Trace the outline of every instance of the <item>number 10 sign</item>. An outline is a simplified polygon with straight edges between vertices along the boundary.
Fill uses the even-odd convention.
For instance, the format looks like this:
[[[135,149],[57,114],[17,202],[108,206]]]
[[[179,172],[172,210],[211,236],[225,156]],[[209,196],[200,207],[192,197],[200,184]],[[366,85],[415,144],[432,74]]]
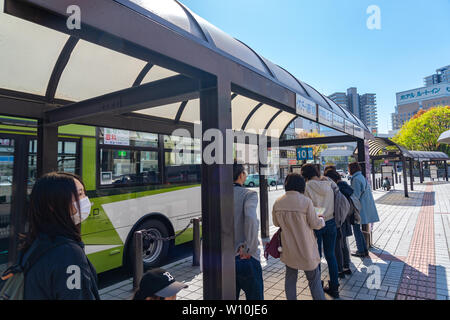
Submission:
[[[297,148],[297,160],[313,160],[313,148]]]

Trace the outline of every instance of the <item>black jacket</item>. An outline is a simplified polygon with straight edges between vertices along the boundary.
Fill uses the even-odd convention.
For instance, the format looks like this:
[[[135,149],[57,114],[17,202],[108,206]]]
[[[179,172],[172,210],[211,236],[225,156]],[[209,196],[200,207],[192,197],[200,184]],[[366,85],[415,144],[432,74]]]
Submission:
[[[354,191],[350,185],[344,181],[339,181],[337,184],[341,193],[345,195],[348,198],[352,195]]]
[[[97,281],[97,275],[95,269],[87,258],[84,252],[84,244],[65,237],[60,235],[52,238],[46,234],[40,234],[24,255],[23,259],[24,263],[29,256],[31,251],[37,246],[42,244],[49,245],[54,241],[64,241],[64,244],[55,247],[46,252],[25,274],[24,295],[24,300],[99,300]]]

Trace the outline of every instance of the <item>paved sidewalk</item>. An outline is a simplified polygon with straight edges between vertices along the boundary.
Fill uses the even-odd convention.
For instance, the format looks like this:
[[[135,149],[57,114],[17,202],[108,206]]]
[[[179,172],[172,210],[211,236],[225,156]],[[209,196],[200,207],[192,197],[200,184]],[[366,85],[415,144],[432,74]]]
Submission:
[[[351,257],[351,265],[352,275],[340,280],[340,295],[342,300],[356,299],[361,300],[418,300],[427,299],[450,300],[450,196],[450,183],[438,182],[421,184],[417,183],[409,194],[409,198],[404,198],[402,185],[396,185],[396,191],[373,191],[381,221],[373,226],[373,242],[374,248],[370,249],[370,257],[365,259]],[[202,278],[199,267],[192,267],[192,259],[188,258],[164,267],[178,280],[187,283],[190,287],[179,292],[177,298],[181,300],[199,300],[203,299]],[[267,262],[262,256],[265,300],[285,300],[284,283],[285,265],[277,259],[270,258]],[[132,278],[99,291],[102,299],[130,299],[132,295]],[[298,300],[312,300],[304,273],[300,271],[297,286]],[[329,279],[326,261],[322,259],[322,277],[325,282]],[[353,237],[348,237],[350,250],[355,252],[356,246]],[[278,229],[271,227],[271,235]],[[240,299],[245,299],[243,293]]]

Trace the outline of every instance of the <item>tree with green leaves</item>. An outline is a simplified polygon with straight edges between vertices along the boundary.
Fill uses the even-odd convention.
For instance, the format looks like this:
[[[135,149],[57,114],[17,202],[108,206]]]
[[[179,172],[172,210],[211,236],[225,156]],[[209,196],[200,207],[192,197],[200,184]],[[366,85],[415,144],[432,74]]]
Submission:
[[[427,151],[441,151],[450,155],[450,147],[445,144],[441,144],[437,142],[440,135],[444,132],[450,129],[450,106],[441,106],[439,107],[435,107],[425,111],[421,111],[404,124],[396,136],[392,140],[410,150]]]

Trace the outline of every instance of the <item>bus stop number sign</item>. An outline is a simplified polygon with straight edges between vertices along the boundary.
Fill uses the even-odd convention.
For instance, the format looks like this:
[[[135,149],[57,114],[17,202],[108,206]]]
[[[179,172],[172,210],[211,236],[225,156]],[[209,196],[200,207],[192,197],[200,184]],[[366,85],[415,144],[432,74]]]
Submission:
[[[313,148],[297,148],[297,160],[313,160]]]

